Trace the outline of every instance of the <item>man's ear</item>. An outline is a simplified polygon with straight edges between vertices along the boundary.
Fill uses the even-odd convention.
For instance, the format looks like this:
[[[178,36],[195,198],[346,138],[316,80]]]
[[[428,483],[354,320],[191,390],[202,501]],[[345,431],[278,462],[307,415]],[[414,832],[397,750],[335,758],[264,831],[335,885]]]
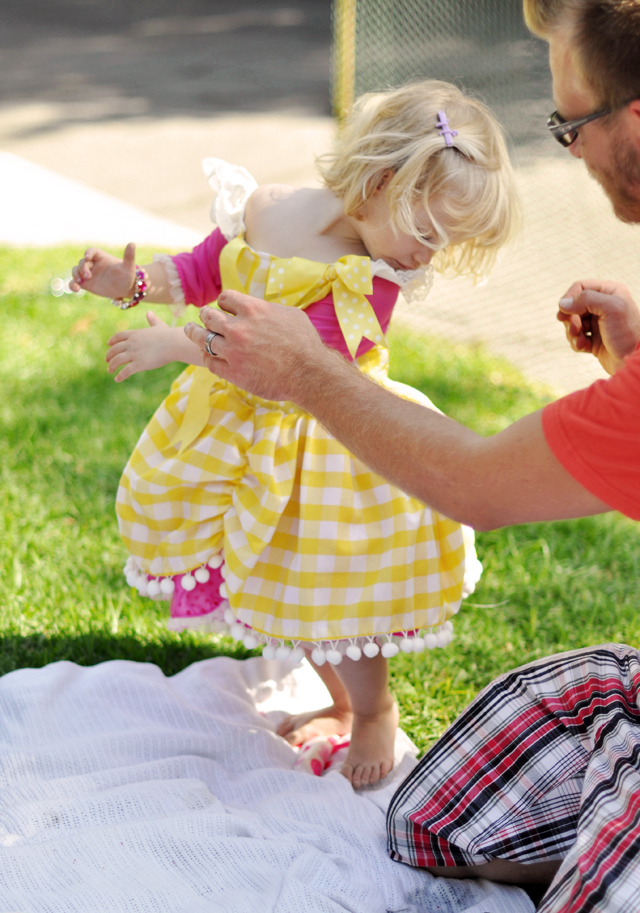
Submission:
[[[628,116],[627,121],[630,127],[632,137],[635,139],[636,149],[640,154],[640,99],[635,99],[627,106]]]
[[[634,99],[628,106],[631,113],[634,118],[640,119],[640,99]]]

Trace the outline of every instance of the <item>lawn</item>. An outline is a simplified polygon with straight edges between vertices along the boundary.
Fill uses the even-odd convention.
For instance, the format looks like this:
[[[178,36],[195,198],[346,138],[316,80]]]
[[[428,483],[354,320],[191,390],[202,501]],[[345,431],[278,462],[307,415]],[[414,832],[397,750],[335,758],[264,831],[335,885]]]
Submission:
[[[52,277],[66,275],[80,253],[77,249],[25,250],[0,250],[0,293],[4,315],[0,352],[0,377],[2,384],[0,451],[0,564],[3,588],[0,622],[0,673],[65,659],[86,665],[117,658],[157,663],[169,675],[198,660],[222,654],[243,658],[249,653],[228,639],[165,631],[166,603],[152,603],[128,589],[120,571],[125,558],[112,507],[119,475],[138,435],[180,369],[176,365],[116,385],[104,366],[105,342],[116,329],[144,323],[144,307],[125,315],[93,296],[53,298],[48,287]],[[478,551],[485,568],[483,579],[456,619],[454,642],[446,649],[418,655],[401,655],[391,662],[394,689],[400,705],[402,725],[422,749],[438,735],[480,688],[500,672],[546,654],[610,640],[639,643],[638,594],[640,535],[637,525],[613,514],[578,521],[530,525],[478,535]],[[481,350],[397,332],[392,335],[392,376],[425,391],[441,409],[482,433],[492,433],[548,400],[545,390],[530,387],[512,367]]]

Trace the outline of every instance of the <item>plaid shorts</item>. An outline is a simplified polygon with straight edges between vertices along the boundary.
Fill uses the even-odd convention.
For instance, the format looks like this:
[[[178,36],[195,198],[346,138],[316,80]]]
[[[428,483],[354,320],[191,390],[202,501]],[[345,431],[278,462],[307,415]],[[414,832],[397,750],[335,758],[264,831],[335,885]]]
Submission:
[[[524,863],[564,860],[539,909],[545,913],[605,913],[638,913],[640,906],[640,661],[637,650],[625,645],[609,644],[552,656],[506,674],[485,688],[410,774],[391,800],[387,823],[390,856],[399,861],[415,867],[477,865],[498,858]]]

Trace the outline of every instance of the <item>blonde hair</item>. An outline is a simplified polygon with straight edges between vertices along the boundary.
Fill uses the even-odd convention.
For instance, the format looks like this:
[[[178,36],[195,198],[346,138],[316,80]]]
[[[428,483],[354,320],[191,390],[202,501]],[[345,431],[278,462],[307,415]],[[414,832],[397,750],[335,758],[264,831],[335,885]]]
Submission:
[[[333,152],[319,158],[318,165],[326,186],[343,202],[345,214],[355,217],[386,175],[391,175],[386,185],[387,201],[393,226],[399,232],[412,235],[437,253],[433,260],[435,268],[450,275],[472,275],[478,278],[490,272],[500,247],[513,236],[519,219],[519,204],[512,171],[501,127],[486,106],[445,82],[429,80],[414,83],[387,92],[366,94],[357,100]],[[435,241],[425,241],[415,217],[415,210],[421,203],[434,226]],[[451,129],[458,132],[449,148],[437,127],[438,111],[444,111]],[[446,225],[435,219],[430,205],[437,197]]]

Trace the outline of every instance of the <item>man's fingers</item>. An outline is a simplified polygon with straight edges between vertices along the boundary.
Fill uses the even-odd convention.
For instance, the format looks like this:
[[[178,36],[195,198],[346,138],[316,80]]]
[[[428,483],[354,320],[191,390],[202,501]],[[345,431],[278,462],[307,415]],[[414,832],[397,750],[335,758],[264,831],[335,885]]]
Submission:
[[[606,295],[618,295],[622,292],[628,291],[625,286],[620,283],[609,280],[590,279],[574,282],[565,294],[564,298],[577,298],[584,292],[590,291],[600,293]]]
[[[611,293],[585,289],[573,297],[567,296],[561,299],[559,303],[560,312],[569,315],[578,315],[593,314],[597,316],[611,316],[617,311],[624,310],[626,305],[623,299]]]
[[[237,316],[242,312],[246,310],[247,303],[251,301],[251,297],[239,292],[231,290],[227,290],[222,292],[218,299],[219,308],[223,311],[233,315]]]
[[[201,327],[193,323],[187,323],[184,328],[184,332],[190,340],[202,349],[204,349],[205,341],[210,331],[207,328]]]

